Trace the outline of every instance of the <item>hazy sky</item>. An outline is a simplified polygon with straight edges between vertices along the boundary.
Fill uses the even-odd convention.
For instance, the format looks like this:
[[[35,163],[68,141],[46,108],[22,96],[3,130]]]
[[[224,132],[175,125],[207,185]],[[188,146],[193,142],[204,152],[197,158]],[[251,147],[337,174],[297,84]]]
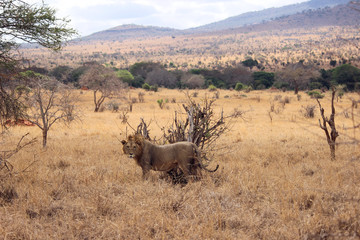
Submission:
[[[246,12],[260,10],[271,7],[278,7],[290,4],[309,1],[310,0],[44,0],[45,3],[57,10],[57,17],[65,17],[71,20],[71,26],[79,31],[79,34],[83,36],[99,31],[120,25],[134,23],[134,24],[176,28],[177,29],[184,29],[198,26],[217,21]],[[29,3],[41,3],[41,0],[24,0]]]

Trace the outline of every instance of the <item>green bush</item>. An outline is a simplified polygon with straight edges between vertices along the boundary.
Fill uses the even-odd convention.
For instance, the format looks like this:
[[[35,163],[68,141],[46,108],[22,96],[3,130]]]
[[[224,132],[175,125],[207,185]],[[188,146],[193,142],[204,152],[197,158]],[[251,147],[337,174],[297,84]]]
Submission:
[[[276,81],[273,86],[278,89],[282,89],[286,88],[284,89],[289,89],[290,86],[289,83],[281,81]]]
[[[218,89],[213,85],[209,85],[208,90],[211,91],[215,91]]]
[[[246,88],[246,85],[242,84],[244,83],[239,82],[237,84],[236,82],[235,89],[237,91],[238,91],[242,90]]]
[[[142,88],[146,90],[150,90],[151,86],[147,83],[144,83],[142,86]]]
[[[132,85],[133,79],[134,81],[134,77],[128,70],[122,69],[116,71],[116,76],[119,78],[124,82],[130,84],[128,85]]]
[[[309,86],[310,90],[319,89],[320,89],[324,86],[319,82],[311,82]]]
[[[158,90],[158,86],[157,85],[153,85],[150,87],[150,91],[152,91],[157,92]]]
[[[311,98],[315,98],[320,99],[324,97],[324,95],[317,91],[311,90],[313,91],[308,91],[307,93]]]
[[[252,84],[254,88],[258,90],[270,88],[273,84],[275,80],[275,74],[270,72],[267,72],[261,71],[259,72],[254,72],[253,75],[253,82]]]
[[[163,109],[166,102],[167,101],[165,101],[162,99],[158,99],[157,102],[160,108]]]

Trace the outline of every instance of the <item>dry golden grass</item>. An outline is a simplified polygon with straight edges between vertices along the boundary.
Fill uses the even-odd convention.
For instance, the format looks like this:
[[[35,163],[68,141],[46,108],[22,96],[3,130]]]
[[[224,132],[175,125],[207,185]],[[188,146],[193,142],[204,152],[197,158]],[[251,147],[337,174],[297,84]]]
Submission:
[[[202,180],[190,183],[185,186],[173,185],[158,173],[152,172],[149,181],[141,181],[141,168],[122,154],[120,139],[133,132],[130,127],[121,123],[120,113],[107,112],[93,113],[91,91],[81,95],[82,121],[73,124],[69,127],[58,125],[49,131],[48,149],[42,149],[40,142],[21,151],[9,160],[14,166],[13,174],[9,176],[2,170],[0,181],[0,239],[358,239],[360,235],[360,151],[359,144],[344,144],[353,141],[354,136],[359,142],[360,130],[346,129],[354,125],[349,117],[351,104],[350,97],[360,98],[349,93],[336,103],[337,114],[336,118],[339,134],[336,161],[330,161],[330,153],[324,134],[318,125],[319,109],[315,110],[315,118],[305,118],[301,112],[304,106],[317,103],[302,92],[300,101],[290,92],[253,91],[249,93],[221,90],[220,97],[216,102],[215,110],[218,114],[223,108],[226,115],[238,110],[246,111],[245,119],[237,118],[231,124],[232,130],[218,140],[214,162],[220,164],[220,169],[214,174],[205,174]],[[141,118],[150,123],[151,135],[160,139],[162,133],[159,127],[171,125],[175,110],[179,111],[186,98],[184,92],[162,89],[157,93],[145,92],[145,102],[133,104],[133,112],[128,114],[131,125],[136,127]],[[23,134],[29,132],[31,137],[41,137],[39,129],[35,127],[14,127],[4,135],[0,146],[2,150],[13,148]],[[321,101],[325,109],[325,115],[329,114],[330,93],[326,93],[326,97]],[[197,101],[213,94],[205,90],[198,90]],[[155,100],[163,98],[170,100],[162,111]],[[138,90],[130,90],[129,97],[137,97]],[[290,102],[284,105],[280,101],[289,98]],[[33,163],[25,172],[21,171]],[[177,103],[170,103],[174,97]],[[270,112],[272,104],[275,111]]]

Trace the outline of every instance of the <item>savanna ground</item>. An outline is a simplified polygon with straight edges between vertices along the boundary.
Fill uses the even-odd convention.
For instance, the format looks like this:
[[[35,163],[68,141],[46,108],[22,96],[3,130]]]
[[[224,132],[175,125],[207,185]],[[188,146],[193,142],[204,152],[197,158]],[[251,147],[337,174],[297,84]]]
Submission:
[[[151,172],[150,180],[142,181],[141,168],[123,154],[120,141],[134,131],[119,118],[122,111],[115,113],[108,111],[93,113],[92,92],[80,93],[82,120],[69,126],[59,124],[49,131],[48,148],[42,149],[40,130],[36,127],[14,127],[2,136],[1,151],[15,148],[18,141],[26,132],[30,133],[27,138],[38,137],[39,142],[25,148],[8,160],[15,166],[11,176],[3,169],[0,176],[0,239],[360,239],[360,150],[359,145],[360,129],[350,129],[353,125],[351,117],[351,98],[359,99],[359,95],[347,94],[335,104],[337,112],[336,125],[339,132],[336,161],[330,161],[330,153],[324,133],[318,125],[319,108],[315,108],[315,118],[304,118],[304,107],[318,104],[303,92],[299,98],[291,92],[254,91],[247,93],[221,90],[213,109],[219,114],[222,108],[226,116],[238,111],[245,112],[242,118],[233,118],[230,123],[231,131],[226,133],[217,141],[211,166],[221,165],[216,173],[205,173],[200,181],[191,182],[185,186],[174,185],[156,172]],[[150,124],[150,135],[159,139],[162,134],[161,127],[169,127],[176,111],[181,112],[181,104],[187,101],[185,92],[161,89],[156,93],[145,92],[145,103],[134,103],[132,112],[128,114],[128,122],[135,128],[140,122],[140,117]],[[330,91],[321,101],[327,116],[330,112]],[[206,90],[198,90],[198,96],[193,99],[199,102],[206,97],[212,97],[213,93]],[[157,99],[169,99],[163,110],[158,107]],[[129,90],[127,98],[137,98],[139,90]],[[127,107],[127,103],[123,101],[121,107]],[[359,107],[353,110],[359,115]]]

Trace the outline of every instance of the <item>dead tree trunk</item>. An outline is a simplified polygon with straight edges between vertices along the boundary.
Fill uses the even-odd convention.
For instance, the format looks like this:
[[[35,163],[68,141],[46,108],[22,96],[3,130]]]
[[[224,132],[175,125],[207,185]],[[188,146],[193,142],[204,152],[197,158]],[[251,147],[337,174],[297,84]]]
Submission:
[[[320,128],[324,130],[330,149],[331,155],[331,160],[335,160],[336,157],[335,154],[336,139],[339,135],[336,129],[335,122],[335,113],[334,100],[336,91],[335,88],[332,88],[332,94],[331,105],[332,111],[330,117],[330,118],[325,117],[324,114],[324,110],[321,105],[319,100],[317,99],[316,99],[319,105],[321,115],[322,119],[322,124],[320,118],[319,121]],[[327,126],[327,125],[328,124],[331,130],[330,133]]]

